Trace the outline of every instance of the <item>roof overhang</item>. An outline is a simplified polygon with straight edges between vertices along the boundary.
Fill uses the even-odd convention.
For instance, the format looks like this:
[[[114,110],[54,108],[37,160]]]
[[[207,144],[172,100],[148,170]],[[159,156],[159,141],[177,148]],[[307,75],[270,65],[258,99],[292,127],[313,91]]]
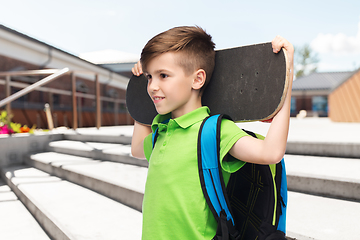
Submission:
[[[0,55],[26,62],[39,66],[41,66],[46,62],[46,68],[55,68],[60,69],[66,67],[74,71],[93,72],[97,73],[99,78],[100,83],[105,83],[111,86],[123,89],[126,89],[129,78],[116,73],[110,70],[94,64],[80,58],[55,47],[8,28],[0,24]],[[95,79],[93,74],[81,74],[80,72],[77,76],[93,81]]]
[[[331,90],[327,89],[317,89],[311,90],[307,89],[305,90],[292,90],[292,94],[291,95],[292,97],[307,96],[326,96],[330,94],[331,92]]]

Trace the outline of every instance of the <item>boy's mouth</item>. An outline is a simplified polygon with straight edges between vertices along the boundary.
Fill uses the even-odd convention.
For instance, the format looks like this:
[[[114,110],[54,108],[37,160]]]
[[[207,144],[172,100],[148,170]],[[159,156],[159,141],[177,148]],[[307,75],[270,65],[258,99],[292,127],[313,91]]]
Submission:
[[[153,99],[154,103],[157,103],[164,99],[166,97],[154,96]]]

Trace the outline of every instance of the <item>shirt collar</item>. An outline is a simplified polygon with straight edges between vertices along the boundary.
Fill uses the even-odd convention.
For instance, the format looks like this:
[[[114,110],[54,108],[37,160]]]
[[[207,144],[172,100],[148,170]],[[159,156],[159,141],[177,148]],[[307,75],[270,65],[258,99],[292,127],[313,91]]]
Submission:
[[[201,121],[208,116],[209,116],[210,111],[208,107],[204,106],[203,106],[180,117],[170,120],[176,122],[180,127],[185,129],[198,122]],[[163,125],[167,125],[168,120],[171,118],[171,113],[167,113],[169,114],[163,115],[158,114],[154,119],[152,124],[152,128],[153,132],[159,127]]]

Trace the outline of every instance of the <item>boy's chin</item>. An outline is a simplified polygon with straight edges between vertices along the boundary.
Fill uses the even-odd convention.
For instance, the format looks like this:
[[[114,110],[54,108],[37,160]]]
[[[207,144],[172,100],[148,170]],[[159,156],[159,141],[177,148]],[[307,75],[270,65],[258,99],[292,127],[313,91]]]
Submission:
[[[170,111],[166,111],[159,109],[156,108],[157,113],[161,115],[165,115],[169,113],[170,113]]]
[[[166,115],[170,113],[171,112],[161,112],[157,111],[158,113],[158,114],[162,115]]]

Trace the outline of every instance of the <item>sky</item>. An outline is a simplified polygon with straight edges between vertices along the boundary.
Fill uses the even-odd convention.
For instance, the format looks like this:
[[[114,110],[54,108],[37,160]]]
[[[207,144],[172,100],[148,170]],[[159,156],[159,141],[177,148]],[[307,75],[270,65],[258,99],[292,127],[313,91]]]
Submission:
[[[115,50],[135,54],[139,56],[143,47],[150,38],[159,33],[175,26],[192,25],[197,25],[203,28],[212,35],[217,49],[221,49],[266,42],[270,42],[276,35],[281,35],[288,40],[298,49],[308,43],[319,60],[317,66],[319,72],[351,71],[360,68],[360,0],[324,1],[310,0],[294,1],[260,1],[210,0],[182,0],[178,1],[162,0],[100,0],[63,0],[59,1],[49,0],[0,0],[0,23],[8,27],[73,54],[78,55],[89,52],[105,50]]]

